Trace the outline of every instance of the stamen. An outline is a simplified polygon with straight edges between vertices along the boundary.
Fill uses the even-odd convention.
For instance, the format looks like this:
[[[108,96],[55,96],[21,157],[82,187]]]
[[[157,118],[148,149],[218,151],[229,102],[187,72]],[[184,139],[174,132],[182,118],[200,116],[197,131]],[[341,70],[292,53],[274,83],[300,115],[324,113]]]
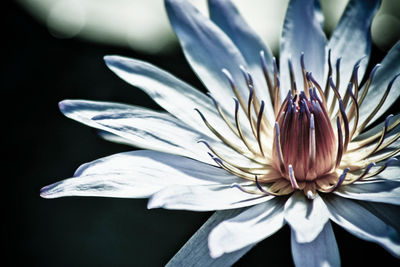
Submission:
[[[339,100],[339,107],[342,120],[343,124],[344,124],[345,134],[345,139],[343,148],[343,152],[346,153],[349,141],[349,123],[347,117],[347,116],[344,109],[342,100]]]
[[[290,182],[293,188],[294,189],[299,190],[299,187],[296,180],[294,173],[293,168],[291,164],[288,165],[288,170]]]
[[[290,57],[288,59],[289,72],[290,74],[291,87],[291,91],[294,96],[296,93],[295,77],[294,74],[293,67]]]
[[[267,83],[268,88],[271,102],[273,105],[274,101],[274,94],[275,96],[274,89],[275,89],[272,83],[267,66],[267,63],[266,63],[264,51],[260,51],[260,54],[261,64],[265,79]]]
[[[304,60],[304,52],[301,52],[300,61],[301,66],[302,70],[303,79],[304,87],[304,91],[306,92],[306,96],[308,92],[307,91],[308,86],[309,88],[307,81],[306,74],[306,70]]]
[[[207,93],[208,95],[212,100],[219,114],[224,121],[230,129],[236,136],[240,137],[238,132],[237,130],[230,121],[227,117],[225,113],[224,113],[216,99],[210,94],[212,93]]]
[[[243,133],[240,123],[239,118],[239,103],[237,99],[234,99],[235,105],[235,119],[236,127],[240,136],[240,138],[248,149],[250,151],[254,154],[257,154],[253,148],[252,144],[251,146],[247,139]]]
[[[376,64],[374,68],[371,71],[368,79],[365,86],[364,85],[364,90],[358,102],[360,107],[364,100],[364,99],[366,96],[375,74],[377,70],[381,65],[380,64]]]
[[[351,86],[352,88],[351,83],[349,83],[348,88],[349,95],[351,96],[352,100],[352,104],[348,117],[349,118],[351,119],[353,115],[352,113],[354,113],[351,111],[355,110],[355,118],[353,123],[353,127],[350,136],[350,140],[352,140],[352,138],[354,135],[356,131],[359,119],[359,106],[357,102],[356,96],[352,93]]]
[[[347,174],[350,169],[349,168],[345,168],[342,173],[337,182],[331,189],[326,191],[325,193],[331,193],[337,189],[337,188],[341,186],[341,185],[345,179]]]
[[[205,124],[210,130],[214,135],[215,135],[223,142],[234,150],[246,157],[250,159],[252,159],[254,158],[252,154],[250,154],[246,151],[237,146],[231,142],[222,135],[208,122],[203,114],[196,108],[195,109],[199,114],[201,118]]]
[[[229,71],[226,69],[222,69],[222,72],[227,78],[232,90],[234,93],[234,94],[239,101],[240,104],[243,110],[246,112],[246,103],[242,96],[239,92],[235,83],[234,84],[233,78]]]
[[[279,125],[277,121],[275,124],[275,141],[274,139],[276,149],[277,157],[279,164],[279,166],[281,174],[285,174],[285,169],[284,162],[283,158],[281,145],[280,142],[280,136]]]
[[[374,149],[369,153],[368,152],[368,156],[376,152],[382,144],[386,136],[388,129],[390,119],[393,117],[393,114],[390,114],[390,115],[386,117],[384,126],[382,130],[381,138],[380,139],[377,143]]]
[[[361,175],[357,177],[353,178],[350,180],[348,181],[346,180],[341,184],[346,185],[353,184],[353,183],[362,179],[367,175],[372,167],[376,165],[373,161],[372,163],[368,164],[368,165]]]
[[[314,114],[311,114],[310,119],[310,125],[309,146],[309,169],[313,169],[314,166],[316,161],[316,146],[315,133]]]
[[[245,193],[252,194],[265,195],[263,194],[262,194],[258,191],[245,189],[244,187],[236,183],[233,183],[231,186],[231,188],[236,188]]]
[[[261,134],[261,130],[260,132],[262,122],[264,107],[264,101],[261,101],[261,106],[258,114],[257,123],[257,139],[260,151],[263,156],[264,156],[263,148],[262,143]]]
[[[338,135],[337,133],[338,139],[338,149],[337,154],[335,167],[337,168],[340,164],[343,153],[343,137],[342,133],[340,119],[338,115],[337,120],[337,125]]]
[[[358,60],[355,64],[353,68],[352,74],[349,83],[350,83],[354,84],[357,89],[354,90],[357,91],[358,91],[358,68],[359,70],[361,60],[365,58],[366,57],[362,57],[362,58]],[[348,102],[349,98],[349,94],[347,90],[343,99],[343,105],[346,110]]]
[[[313,84],[314,84],[318,91],[322,99],[323,104],[326,108],[327,104],[326,101],[325,96],[320,85],[318,83],[313,77],[311,72],[308,72],[308,77]]]
[[[257,175],[256,177],[255,175],[255,182],[257,187],[260,191],[266,195],[271,195],[278,196],[278,194],[267,191],[263,188],[262,187],[259,182],[258,179]]]
[[[328,60],[327,58],[328,66],[328,72],[327,77],[331,77],[332,76],[332,72],[331,55],[331,49],[329,49],[328,52]],[[325,88],[324,93],[326,101],[327,100],[329,99],[329,91],[330,93],[329,86],[329,79],[326,80]]]
[[[380,101],[373,111],[370,114],[367,118],[360,126],[358,129],[358,132],[361,132],[372,119],[378,112],[384,103],[390,91],[393,84],[397,78],[400,74],[397,74],[389,83],[385,92]]]
[[[367,174],[364,178],[364,179],[376,176],[382,172],[392,163],[398,160],[395,158],[389,158],[385,163],[385,164],[378,169],[378,170],[373,173]]]

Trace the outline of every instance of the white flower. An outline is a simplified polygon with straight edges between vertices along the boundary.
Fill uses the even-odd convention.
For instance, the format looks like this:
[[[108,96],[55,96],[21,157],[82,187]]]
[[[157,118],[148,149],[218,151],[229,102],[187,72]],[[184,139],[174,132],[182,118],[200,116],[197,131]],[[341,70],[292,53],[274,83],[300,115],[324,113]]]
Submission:
[[[100,196],[137,198],[150,197],[148,207],[202,211],[218,210],[168,264],[187,266],[231,265],[258,242],[274,233],[287,223],[292,231],[291,245],[294,262],[299,266],[339,266],[340,259],[331,221],[360,238],[377,243],[394,256],[400,257],[399,216],[393,207],[400,204],[400,168],[395,157],[399,155],[400,117],[390,115],[381,123],[366,131],[394,102],[400,94],[400,84],[396,79],[400,69],[400,43],[396,44],[379,65],[375,66],[362,83],[370,52],[370,23],[381,1],[351,0],[329,42],[321,29],[323,19],[317,1],[290,0],[284,24],[280,57],[280,73],[267,47],[250,29],[229,0],[209,0],[210,20],[185,0],[166,0],[167,13],[189,63],[211,94],[206,96],[168,73],[141,61],[115,56],[107,56],[105,60],[109,68],[127,82],[142,89],[169,113],[158,112],[139,107],[120,104],[79,100],[65,100],[60,103],[60,109],[66,116],[101,130],[104,138],[146,149],[113,155],[80,166],[73,177],[43,188],[41,194],[45,198],[68,196]]]

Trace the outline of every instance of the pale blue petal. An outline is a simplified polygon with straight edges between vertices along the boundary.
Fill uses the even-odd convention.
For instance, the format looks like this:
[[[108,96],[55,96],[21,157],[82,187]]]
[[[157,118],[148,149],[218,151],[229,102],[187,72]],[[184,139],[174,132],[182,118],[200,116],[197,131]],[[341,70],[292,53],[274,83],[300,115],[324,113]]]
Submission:
[[[295,235],[296,241],[300,243],[305,243],[313,241],[319,234],[323,230],[324,226],[329,219],[329,213],[326,206],[318,194],[315,199],[311,200],[305,197],[304,192],[296,192],[288,200],[285,205],[285,220],[287,221]]]
[[[167,13],[172,26],[179,40],[186,58],[191,66],[205,86],[226,110],[233,110],[233,101],[230,101],[234,96],[228,81],[224,74],[222,73],[222,69],[227,69],[232,75],[240,90],[245,97],[249,94],[242,74],[240,70],[240,65],[247,67],[244,59],[240,52],[229,37],[218,27],[205,16],[195,9],[189,1],[181,0],[165,0]]]
[[[195,108],[199,109],[209,121],[215,125],[225,124],[220,118],[211,100],[202,93],[169,73],[158,68],[148,63],[133,59],[117,56],[107,56],[104,58],[108,67],[120,77],[127,82],[141,89],[149,95],[153,100],[170,113],[194,129],[198,130],[208,135],[214,136],[205,125],[196,111]]]
[[[244,58],[249,68],[249,71],[253,78],[255,86],[255,90],[258,97],[266,102],[267,111],[263,114],[270,115],[270,121],[274,121],[272,105],[270,99],[269,92],[261,66],[260,57],[260,51],[264,51],[265,58],[269,72],[273,74],[273,68],[272,55],[269,48],[264,43],[260,37],[255,33],[243,18],[233,3],[229,0],[208,0],[210,17],[212,21],[226,33],[240,51]]]
[[[330,222],[327,222],[323,229],[320,233],[312,242],[306,243],[298,243],[295,237],[295,232],[292,228],[291,235],[291,244],[292,254],[295,266],[320,267],[322,266],[327,267],[329,266],[332,267],[340,266],[340,257],[338,248],[334,233]]]
[[[321,17],[318,2],[311,0],[291,0],[289,3],[284,23],[281,42],[280,64],[281,96],[282,100],[290,89],[290,79],[288,63],[290,57],[292,60],[294,73],[298,89],[303,88],[303,78],[300,63],[300,56],[303,51],[306,70],[311,72],[317,81],[322,81],[324,75],[326,38],[321,26]]]
[[[377,202],[381,202],[396,205],[400,205],[400,181],[392,180],[379,180],[373,183],[361,183],[344,186],[341,187],[334,192],[335,194],[345,198],[355,199],[359,200]]]
[[[371,85],[364,101],[360,107],[360,123],[364,122],[371,112],[378,104],[384,94],[387,87],[389,83],[396,75],[400,73],[400,41],[395,44],[395,45],[388,53],[383,60],[380,67],[376,72],[375,77]],[[368,124],[369,125],[377,120],[398,98],[400,94],[400,78],[397,78],[392,87],[390,92],[387,97],[386,100],[375,116],[373,118]]]
[[[369,61],[371,46],[371,33],[370,29],[372,20],[380,5],[381,0],[351,0],[348,4],[341,18],[328,43],[328,48],[331,49],[331,56],[332,64],[336,63],[336,59],[341,57],[340,74],[340,83],[339,90],[342,96],[344,95],[351,77],[354,64],[364,56],[366,57],[360,62],[359,75],[359,82],[362,79]]]
[[[148,203],[148,208],[159,208],[184,210],[203,211],[208,211],[229,209],[245,207],[261,203],[269,200],[273,198],[272,196],[255,195],[244,192],[235,187],[230,186],[235,182],[239,183],[243,181],[243,179],[238,177],[236,181],[232,180],[231,183],[227,183],[219,185],[212,184],[210,185],[191,186],[179,185],[175,185],[167,187],[154,194],[150,199]]]
[[[383,203],[360,201],[358,203],[367,209],[373,214],[378,217],[383,221],[394,228],[399,234],[400,232],[400,206],[397,206]]]
[[[188,266],[195,267],[202,267],[206,266],[215,267],[223,267],[231,266],[252,248],[252,245],[230,253],[222,255],[221,257],[215,259],[210,256],[210,253],[207,240],[210,233],[215,226],[224,221],[233,218],[245,210],[246,209],[234,209],[236,210],[216,211],[207,221],[189,240],[167,264],[166,267]]]
[[[383,247],[395,256],[400,257],[400,236],[394,228],[387,224],[355,201],[350,200],[336,196],[331,196],[324,199],[331,213],[331,219],[346,230],[358,237],[365,240],[377,243]]]
[[[174,184],[191,185],[206,185],[225,183],[230,183],[236,181],[236,177],[221,169],[190,159],[174,155],[154,151],[138,150],[140,151],[126,152],[117,154],[103,158],[84,164],[77,169],[73,178],[67,179],[45,187],[41,191],[41,195],[46,198],[53,198],[67,196],[90,196],[113,197],[136,198],[143,198],[148,197],[161,189]]]
[[[285,223],[283,216],[283,208],[286,198],[275,198],[271,200],[254,206],[249,208],[237,216],[222,222],[213,229],[210,234],[208,240],[210,250],[212,257],[216,258],[222,256],[223,254],[232,252],[257,243],[273,234],[281,228]]]

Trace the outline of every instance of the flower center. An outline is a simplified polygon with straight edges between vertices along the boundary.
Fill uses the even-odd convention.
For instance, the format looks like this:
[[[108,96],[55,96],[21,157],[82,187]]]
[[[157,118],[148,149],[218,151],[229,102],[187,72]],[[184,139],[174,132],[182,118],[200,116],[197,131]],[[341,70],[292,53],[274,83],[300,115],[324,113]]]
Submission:
[[[355,137],[364,130],[371,119],[376,115],[386,99],[398,74],[389,83],[381,100],[364,121],[359,125],[359,109],[367,94],[378,65],[373,68],[364,86],[360,92],[357,74],[360,61],[356,62],[343,99],[339,92],[340,76],[340,57],[336,62],[336,82],[332,79],[333,71],[329,50],[328,57],[328,76],[324,90],[306,69],[304,63],[304,53],[300,58],[304,87],[304,91],[298,92],[291,61],[288,62],[291,82],[291,88],[282,104],[280,100],[280,81],[275,59],[273,61],[273,72],[271,76],[268,70],[262,50],[260,53],[261,65],[267,85],[276,120],[273,126],[264,115],[265,101],[259,99],[255,91],[252,77],[245,69],[241,67],[248,89],[248,99],[244,98],[228,70],[222,70],[226,77],[235,96],[235,112],[229,116],[216,100],[209,94],[221,118],[236,137],[235,141],[228,138],[210,124],[200,110],[195,109],[200,115],[205,124],[219,140],[231,149],[251,162],[245,166],[234,161],[232,155],[220,153],[204,140],[198,141],[208,146],[209,154],[220,168],[251,182],[231,185],[247,193],[266,195],[287,195],[296,190],[303,190],[309,199],[313,199],[317,191],[328,193],[332,192],[342,185],[350,184],[379,174],[392,162],[397,158],[390,158],[400,153],[400,147],[380,156],[373,155],[383,150],[400,138],[400,133],[393,135],[390,140],[385,141],[392,130],[400,124],[400,117],[390,124],[393,114],[387,117],[381,132],[376,133],[358,142]],[[240,108],[247,119],[250,132],[242,128],[243,120],[239,119]],[[375,163],[387,161],[375,169]]]
[[[319,98],[314,90],[309,90],[308,98],[304,91],[293,96],[289,93],[282,105],[277,115],[274,134],[273,149],[273,166],[286,178],[290,180],[290,176],[294,175],[295,179],[299,181],[312,181],[328,173],[334,169],[335,165],[335,158],[337,153],[336,144],[336,138],[330,122],[328,114],[322,102]]]

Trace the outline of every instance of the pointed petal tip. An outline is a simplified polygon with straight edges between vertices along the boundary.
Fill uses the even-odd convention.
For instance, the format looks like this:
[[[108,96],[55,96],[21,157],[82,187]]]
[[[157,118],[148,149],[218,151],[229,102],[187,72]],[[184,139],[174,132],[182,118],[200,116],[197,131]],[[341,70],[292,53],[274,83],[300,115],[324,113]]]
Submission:
[[[42,198],[49,199],[55,198],[55,197],[52,192],[56,187],[58,184],[59,183],[56,183],[48,185],[40,189],[40,195]]]
[[[163,205],[154,198],[153,197],[149,198],[149,199],[147,203],[147,209],[163,208],[162,207]]]

